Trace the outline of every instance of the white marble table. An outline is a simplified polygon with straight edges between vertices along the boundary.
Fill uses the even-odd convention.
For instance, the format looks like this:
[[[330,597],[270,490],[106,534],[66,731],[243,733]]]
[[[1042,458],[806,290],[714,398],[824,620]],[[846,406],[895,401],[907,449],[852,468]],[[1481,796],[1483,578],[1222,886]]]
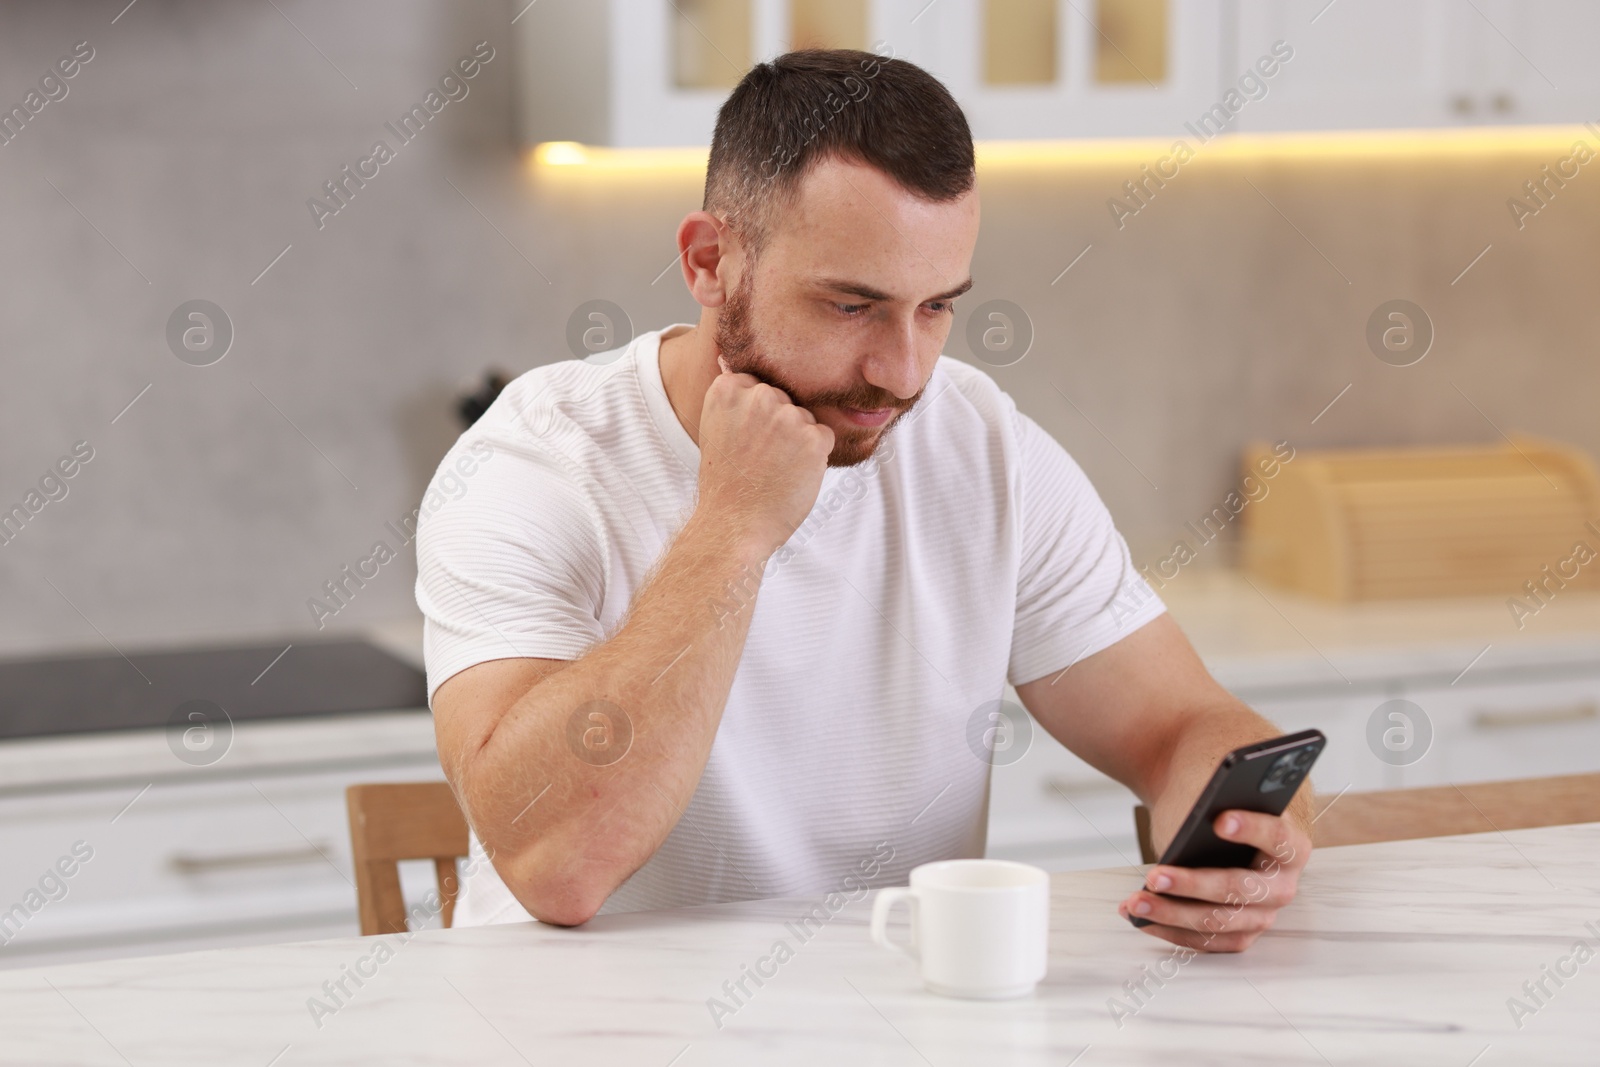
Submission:
[[[330,940],[0,973],[0,1064],[93,1065],[528,1064],[616,1064],[685,1067],[713,1064],[1056,1065],[1438,1064],[1446,1067],[1600,1063],[1600,959],[1570,957],[1579,940],[1600,951],[1600,823],[1325,850],[1315,855],[1298,900],[1251,951],[1166,964],[1170,978],[1136,1003],[1123,989],[1169,957],[1169,947],[1127,926],[1113,908],[1139,875],[1130,868],[1054,874],[1050,973],[1032,998],[1000,1004],[946,1000],[923,992],[909,961],[870,945],[865,931],[870,896],[849,904],[803,943],[789,926],[818,901],[791,899],[604,917],[574,931],[531,923],[380,938]],[[782,938],[794,954],[718,1027],[707,1004]],[[308,1002],[353,969],[368,973],[331,1015],[315,1018]],[[1532,1000],[1522,986],[1543,979],[1550,996]],[[1532,1009],[1515,1020],[1507,1002],[1515,996]],[[1559,987],[1546,974],[1557,967],[1570,972]]]

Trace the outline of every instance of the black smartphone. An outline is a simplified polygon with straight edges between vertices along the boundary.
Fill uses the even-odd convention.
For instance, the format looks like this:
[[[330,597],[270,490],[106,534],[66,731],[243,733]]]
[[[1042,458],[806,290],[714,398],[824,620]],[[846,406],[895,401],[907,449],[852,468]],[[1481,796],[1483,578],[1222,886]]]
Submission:
[[[1163,865],[1196,868],[1250,867],[1258,850],[1250,845],[1223,840],[1214,834],[1213,823],[1224,810],[1243,810],[1281,816],[1327,742],[1320,730],[1312,729],[1240,747],[1224,756],[1213,776],[1158,862]],[[1150,925],[1152,920],[1129,916],[1134,926]]]

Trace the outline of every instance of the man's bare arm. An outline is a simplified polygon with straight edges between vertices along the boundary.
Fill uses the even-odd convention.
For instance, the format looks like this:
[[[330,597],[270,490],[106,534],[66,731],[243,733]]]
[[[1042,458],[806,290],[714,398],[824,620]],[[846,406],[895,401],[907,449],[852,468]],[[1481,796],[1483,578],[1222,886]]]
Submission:
[[[746,375],[723,373],[707,393],[701,424],[702,463],[696,509],[635,596],[623,623],[611,637],[571,663],[527,658],[485,662],[451,677],[435,693],[434,705],[440,762],[499,873],[519,902],[539,919],[568,926],[588,921],[614,889],[650,858],[680,819],[703,772],[742,652],[765,562],[802,522],[816,499],[834,434],[781,392]],[[631,744],[620,759],[594,758],[568,734],[589,728],[591,712],[632,728]]]
[[[614,888],[648,859],[676,824],[704,769],[746,637],[751,610],[717,613],[730,587],[745,590],[752,604],[764,559],[714,523],[700,516],[687,523],[639,593],[623,627],[609,640],[572,663],[524,659],[495,660],[464,670],[441,686],[435,698],[441,759],[507,886],[536,918],[564,925],[586,921]],[[614,752],[574,748],[568,720],[580,716],[579,731],[590,728],[589,711],[606,716],[614,745],[631,726],[632,740],[622,758],[607,764]]]

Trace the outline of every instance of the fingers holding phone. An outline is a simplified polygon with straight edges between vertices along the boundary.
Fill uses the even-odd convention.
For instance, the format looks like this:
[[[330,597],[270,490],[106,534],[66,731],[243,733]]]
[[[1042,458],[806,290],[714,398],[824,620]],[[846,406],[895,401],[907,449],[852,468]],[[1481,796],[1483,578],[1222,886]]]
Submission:
[[[1232,809],[1217,815],[1212,831],[1221,839],[1255,847],[1258,855],[1251,867],[1196,868],[1159,864],[1148,873],[1144,887],[1119,904],[1119,913],[1153,936],[1199,951],[1236,952],[1245,949],[1274,924],[1279,910],[1295,899],[1300,875],[1311,852],[1311,842],[1292,818]]]
[[[1141,889],[1119,904],[1119,914],[1149,934],[1201,951],[1240,951],[1272,925],[1279,909],[1293,899],[1311,847],[1309,836],[1296,820],[1283,816],[1327,741],[1321,731],[1309,730],[1244,746],[1226,754]]]

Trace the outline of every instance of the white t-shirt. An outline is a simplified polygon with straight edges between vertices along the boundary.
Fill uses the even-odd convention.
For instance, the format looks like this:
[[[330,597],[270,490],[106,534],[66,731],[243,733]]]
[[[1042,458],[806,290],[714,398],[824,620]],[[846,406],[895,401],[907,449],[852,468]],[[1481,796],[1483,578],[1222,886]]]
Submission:
[[[920,400],[862,465],[828,469],[807,521],[766,564],[747,639],[705,771],[683,816],[657,852],[605,901],[605,913],[903,884],[912,866],[939,859],[982,856],[986,844],[988,750],[968,739],[987,726],[1008,681],[1018,685],[1062,670],[1159,616],[1165,607],[1136,571],[1104,505],[1077,464],[979,368],[942,356]],[[659,340],[689,328],[683,324],[640,335],[620,353],[543,365],[518,377],[445,456],[425,501],[417,542],[429,697],[457,671],[509,656],[573,660],[614,631],[649,572],[695,506],[700,455],[669,404],[658,365]],[[454,913],[457,926],[528,919],[473,839],[475,862]],[[636,721],[650,710],[624,709]],[[527,782],[530,800],[543,783]]]

